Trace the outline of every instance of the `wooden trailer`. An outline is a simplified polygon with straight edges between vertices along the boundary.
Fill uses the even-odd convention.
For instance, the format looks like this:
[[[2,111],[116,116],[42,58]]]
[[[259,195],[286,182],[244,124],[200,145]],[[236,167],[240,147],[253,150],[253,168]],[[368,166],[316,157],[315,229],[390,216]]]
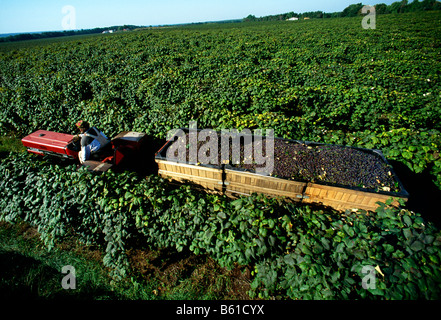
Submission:
[[[323,205],[332,207],[338,210],[355,209],[361,209],[374,211],[378,206],[377,202],[384,202],[391,197],[395,199],[395,204],[399,198],[407,201],[409,195],[392,169],[391,174],[399,187],[399,192],[378,191],[356,187],[317,182],[297,181],[259,174],[236,168],[227,164],[215,165],[207,165],[196,163],[177,161],[173,159],[167,158],[167,149],[176,141],[172,138],[156,153],[155,160],[158,166],[158,175],[180,183],[189,183],[210,192],[220,193],[231,197],[248,196],[255,192],[272,196],[281,196],[305,203],[319,203]],[[388,164],[381,151],[359,148],[355,149],[374,154],[381,161]],[[287,141],[317,145],[317,143],[283,139]],[[342,146],[342,148],[354,148]]]

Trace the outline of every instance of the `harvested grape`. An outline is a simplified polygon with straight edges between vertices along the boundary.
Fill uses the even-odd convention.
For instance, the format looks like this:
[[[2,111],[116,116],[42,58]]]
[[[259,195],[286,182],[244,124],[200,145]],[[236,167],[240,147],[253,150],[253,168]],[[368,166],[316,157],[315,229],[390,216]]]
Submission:
[[[334,145],[309,143],[297,141],[280,139],[276,138],[274,142],[274,167],[271,176],[289,180],[302,181],[367,189],[372,189],[377,191],[400,192],[399,185],[391,171],[391,166],[378,154],[371,150]],[[197,148],[192,147],[188,132],[185,136],[186,161],[191,160],[190,154],[191,150],[196,151],[204,151],[204,155],[209,157],[213,151],[216,156],[210,164],[220,168],[225,163],[234,169],[246,170],[252,172],[256,172],[256,168],[263,167],[262,163],[257,165],[254,155],[255,148],[262,151],[262,155],[267,155],[265,138],[259,142],[251,142],[251,149],[242,139],[239,148],[233,148],[231,139],[228,148],[228,157],[222,157],[222,150],[220,134],[217,135],[217,141],[211,142],[211,146],[217,146],[217,150],[212,150],[205,145],[211,140],[197,141]],[[240,162],[234,162],[239,152]],[[209,164],[198,161],[198,164]],[[232,155],[237,154],[235,159]],[[228,158],[227,162],[222,160]],[[252,151],[250,159],[250,149]]]

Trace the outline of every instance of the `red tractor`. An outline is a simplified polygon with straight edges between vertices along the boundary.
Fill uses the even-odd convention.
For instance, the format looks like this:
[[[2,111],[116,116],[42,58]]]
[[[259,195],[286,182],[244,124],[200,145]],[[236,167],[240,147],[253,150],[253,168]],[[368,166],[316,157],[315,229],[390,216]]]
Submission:
[[[129,158],[134,158],[140,150],[142,145],[145,141],[146,134],[129,131],[124,131],[114,137],[108,145],[96,153],[92,155],[91,159],[84,162],[83,165],[87,166],[89,170],[103,172],[112,167],[119,166]],[[78,160],[79,147],[73,142],[74,135],[44,130],[38,130],[23,138],[22,142],[29,152],[41,155],[48,155],[55,156],[67,159]]]

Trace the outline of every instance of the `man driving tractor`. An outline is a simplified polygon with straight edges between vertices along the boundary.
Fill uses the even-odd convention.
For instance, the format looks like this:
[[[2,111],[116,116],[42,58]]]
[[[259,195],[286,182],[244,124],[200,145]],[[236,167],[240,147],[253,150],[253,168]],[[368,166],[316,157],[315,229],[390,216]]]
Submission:
[[[80,120],[76,125],[81,133],[73,137],[73,141],[77,144],[79,140],[81,149],[78,154],[79,160],[81,164],[90,159],[92,155],[97,153],[108,145],[109,145],[110,141],[104,133],[99,130],[95,127],[91,127],[86,121]]]

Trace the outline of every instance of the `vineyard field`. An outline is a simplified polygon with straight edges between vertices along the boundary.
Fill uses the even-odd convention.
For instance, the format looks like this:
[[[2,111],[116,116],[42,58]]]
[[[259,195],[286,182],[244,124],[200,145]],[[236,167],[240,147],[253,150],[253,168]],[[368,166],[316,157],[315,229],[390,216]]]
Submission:
[[[197,119],[199,128],[274,128],[276,137],[360,146],[381,149],[388,158],[400,160],[417,173],[432,166],[438,186],[440,136],[440,52],[441,14],[436,12],[378,16],[376,29],[364,30],[359,18],[327,19],[295,23],[284,21],[154,29],[121,34],[76,37],[72,40],[46,40],[0,45],[0,133],[4,135],[13,132],[22,136],[40,128],[70,133],[74,131],[73,120],[83,118],[99,126],[111,137],[124,130],[138,131],[163,138],[170,129],[188,126],[189,121]]]
[[[122,33],[67,37],[0,44],[0,135],[5,139],[11,136],[20,138],[39,129],[75,134],[75,122],[82,118],[112,137],[123,131],[145,132],[156,145],[165,139],[169,130],[188,127],[195,120],[199,129],[274,129],[275,136],[287,139],[378,149],[393,166],[399,166],[399,179],[406,183],[402,171],[413,177],[425,177],[425,185],[410,185],[409,205],[416,202],[413,190],[437,196],[441,191],[441,11],[378,15],[375,29],[362,29],[361,17],[195,25],[146,29]],[[402,203],[400,207],[393,207],[390,202],[381,204],[375,213],[359,210],[342,213],[326,207],[292,203],[280,198],[268,198],[258,195],[232,200],[223,196],[202,193],[185,186],[173,186],[155,174],[140,176],[133,172],[107,172],[97,176],[71,165],[41,159],[19,152],[5,152],[0,153],[0,221],[15,223],[23,221],[37,227],[45,246],[52,249],[56,242],[73,235],[84,243],[99,245],[104,251],[103,263],[117,280],[131,272],[126,251],[141,238],[148,246],[208,255],[223,267],[248,266],[251,271],[250,297],[293,299],[439,299],[441,295],[441,233],[438,226]],[[376,288],[368,290],[361,288],[362,269],[365,263],[381,269]]]

